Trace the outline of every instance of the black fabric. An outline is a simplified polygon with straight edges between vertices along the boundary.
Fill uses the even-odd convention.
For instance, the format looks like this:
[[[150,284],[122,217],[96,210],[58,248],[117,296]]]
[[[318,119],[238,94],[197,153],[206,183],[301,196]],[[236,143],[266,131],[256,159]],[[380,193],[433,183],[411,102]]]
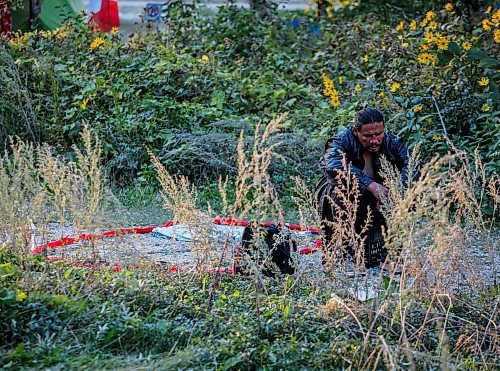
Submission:
[[[361,238],[365,238],[364,249],[363,253],[365,266],[368,268],[376,266],[385,260],[387,255],[387,251],[383,243],[382,233],[382,229],[385,225],[385,220],[382,214],[377,208],[377,200],[370,191],[366,190],[361,193],[361,196],[358,201],[358,207],[355,220],[355,231]],[[333,191],[334,186],[323,176],[318,183],[315,192],[315,205],[321,218],[321,225],[325,240],[323,263],[327,262],[326,256],[336,252],[331,250],[332,246],[333,229],[330,222],[335,220],[337,207],[342,210],[346,210],[345,205],[335,195]],[[370,225],[367,231],[363,234],[361,232],[366,220],[368,212],[370,208],[372,217]],[[354,251],[346,240],[344,247],[347,254],[354,258]]]
[[[320,161],[320,166],[323,172],[333,184],[335,181],[337,171],[344,171],[344,167],[342,163],[343,156],[345,156],[346,162],[351,165],[351,172],[358,178],[362,192],[373,180],[379,181],[380,179],[370,179],[363,171],[365,163],[363,155],[363,149],[358,139],[351,129],[346,128],[332,138],[327,141],[325,147],[325,152]],[[408,171],[408,161],[409,163],[408,151],[404,144],[395,136],[386,132],[380,150],[374,157],[374,171],[377,176],[381,168],[380,156],[384,156],[392,165],[396,166],[401,173],[403,184],[407,185]]]
[[[249,274],[248,259],[261,268],[262,273],[266,276],[271,277],[275,277],[276,266],[281,273],[291,275],[295,273],[295,265],[291,253],[297,250],[297,243],[291,236],[290,231],[276,225],[273,225],[257,230],[249,226],[244,228],[241,245],[237,260],[236,269],[236,273],[245,274]],[[263,240],[261,244],[256,243],[256,233],[262,233]],[[265,256],[270,254],[272,264],[265,263]]]

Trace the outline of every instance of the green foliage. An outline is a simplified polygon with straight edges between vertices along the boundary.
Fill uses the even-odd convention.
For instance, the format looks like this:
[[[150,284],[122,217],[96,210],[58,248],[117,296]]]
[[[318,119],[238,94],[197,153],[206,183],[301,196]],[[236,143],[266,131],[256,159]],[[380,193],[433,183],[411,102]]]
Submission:
[[[38,33],[24,36],[8,45],[22,76],[26,76],[38,119],[41,123],[42,140],[61,147],[64,152],[70,151],[71,144],[77,141],[83,122],[87,122],[98,132],[103,145],[103,154],[114,179],[128,181],[142,174],[149,180],[146,148],[152,148],[167,164],[180,173],[204,177],[207,171],[227,173],[234,169],[233,149],[240,130],[253,131],[253,124],[260,119],[272,117],[285,110],[296,110],[289,127],[306,128],[319,118],[326,117],[318,105],[320,98],[318,94],[311,94],[313,67],[306,65],[308,51],[288,55],[294,45],[279,53],[273,53],[281,45],[291,43],[296,33],[283,26],[281,18],[272,18],[262,23],[251,22],[254,13],[230,7],[220,12],[210,24],[194,13],[192,27],[169,29],[163,34],[137,35],[125,44],[116,36],[96,33],[78,22],[71,23],[53,33]],[[173,24],[185,24],[186,20],[174,12]],[[226,144],[216,148],[204,148],[211,143],[222,141]],[[289,79],[296,73],[308,69],[308,75]],[[304,60],[300,63],[294,63],[299,58]],[[198,169],[209,164],[208,169]],[[207,136],[213,137],[207,143]],[[276,26],[279,32],[272,31]]]
[[[301,174],[313,182],[317,174],[317,159],[322,150],[322,142],[342,125],[349,125],[355,111],[370,104],[383,109],[388,117],[389,129],[402,135],[410,144],[423,140],[424,156],[431,157],[436,151],[443,153],[449,149],[439,112],[443,118],[448,137],[457,148],[472,153],[477,146],[490,172],[497,167],[498,138],[498,46],[493,35],[499,28],[492,20],[493,10],[488,14],[480,13],[472,6],[464,8],[456,5],[452,11],[445,10],[440,1],[386,5],[403,9],[402,13],[382,11],[377,2],[344,5],[330,17],[275,11],[272,6],[264,13],[228,5],[215,14],[199,14],[196,8],[172,2],[164,14],[167,24],[165,31],[133,35],[127,42],[115,34],[102,34],[75,20],[56,31],[26,34],[5,44],[12,59],[3,58],[1,62],[11,73],[0,76],[9,85],[0,113],[6,129],[0,133],[2,142],[9,133],[50,143],[71,156],[71,145],[77,142],[84,121],[99,133],[103,148],[103,156],[109,173],[119,186],[138,180],[146,185],[155,177],[146,152],[149,147],[167,166],[170,172],[187,175],[196,180],[213,182],[220,175],[235,174],[235,141],[241,129],[251,134],[256,123],[289,111],[287,128],[283,134],[284,144],[279,151],[285,160],[273,164],[273,177],[281,190],[286,189],[289,175]],[[339,95],[339,108],[334,108],[322,95],[322,73],[333,80]],[[429,31],[449,38],[447,47],[442,50],[424,40],[424,34]],[[419,25],[426,18],[419,5],[428,10],[434,8],[436,26]],[[435,62],[422,64],[418,60],[426,44]],[[480,28],[483,18],[492,21],[490,31]],[[477,83],[483,76],[490,80],[485,88]],[[405,24],[396,28],[400,20],[394,14],[403,14]],[[417,28],[408,29],[411,20],[416,20]],[[463,42],[472,42],[470,51],[464,48]]]
[[[24,260],[24,269],[16,255],[3,253],[2,263],[15,265],[24,272],[23,278],[2,275],[0,293],[10,292],[10,300],[0,300],[1,366],[12,369],[20,367],[93,367],[144,365],[151,367],[210,368],[329,368],[362,367],[361,350],[365,341],[354,320],[340,307],[334,306],[331,297],[337,297],[328,281],[304,281],[293,288],[290,278],[266,280],[267,294],[259,296],[251,280],[223,277],[210,304],[208,284],[213,276],[195,277],[169,273],[156,267],[126,268],[117,273],[106,267],[83,268],[60,264],[46,263],[30,258]],[[424,367],[436,367],[440,347],[434,332],[439,328],[429,323],[427,330],[416,349],[414,361]],[[376,323],[376,335],[369,343],[376,348],[379,336],[396,344],[399,340],[399,307],[395,302]],[[468,323],[494,307],[494,297],[485,295],[482,312],[471,309],[470,297],[452,309],[456,318],[466,316]],[[406,319],[406,327],[419,326],[432,302],[414,303]],[[478,362],[488,362],[490,355],[485,352],[480,360],[470,356],[466,348],[454,353],[455,364],[464,366]],[[459,346],[458,335],[467,333],[467,327],[455,325],[446,330],[451,340]],[[403,362],[407,355],[395,348],[390,351]],[[359,320],[369,324],[369,318],[359,313]],[[492,339],[485,337],[484,350]],[[436,306],[434,315],[440,313]]]
[[[252,134],[257,124],[288,111],[283,131],[266,144],[284,143],[275,149],[283,158],[271,161],[269,170],[281,193],[290,193],[290,176],[300,175],[312,184],[318,174],[316,163],[325,139],[342,127],[351,124],[357,110],[370,104],[383,108],[391,131],[399,132],[409,143],[424,139],[425,156],[448,151],[439,112],[454,146],[472,153],[476,146],[491,170],[497,168],[494,152],[498,152],[498,46],[489,34],[478,29],[479,18],[439,12],[441,33],[452,36],[447,49],[437,52],[435,65],[418,63],[423,30],[408,30],[408,20],[424,17],[404,6],[407,23],[401,31],[393,30],[399,20],[353,7],[344,9],[332,18],[296,13],[245,10],[229,5],[213,15],[200,16],[195,9],[175,2],[164,14],[169,23],[164,32],[135,35],[125,42],[118,35],[95,32],[76,19],[57,31],[26,34],[5,43],[0,60],[0,82],[4,87],[0,101],[1,144],[6,147],[8,135],[18,134],[22,139],[47,142],[68,158],[83,160],[81,132],[86,122],[100,138],[103,162],[117,186],[134,181],[139,187],[123,191],[122,198],[130,208],[159,204],[154,181],[157,174],[147,155],[147,148],[173,173],[187,175],[203,186],[198,199],[214,201],[217,176],[236,173],[236,144],[240,131],[246,132],[242,150],[254,149]],[[2,180],[6,186],[1,223],[5,242],[0,251],[0,366],[7,368],[124,368],[297,369],[334,368],[373,369],[414,364],[423,369],[452,365],[457,368],[495,367],[495,330],[491,320],[496,312],[498,289],[495,285],[472,295],[462,286],[455,297],[442,293],[438,287],[410,285],[416,292],[402,292],[402,285],[383,281],[384,295],[362,304],[351,297],[342,281],[321,272],[278,279],[233,277],[205,274],[201,265],[197,274],[182,274],[143,262],[115,272],[112,266],[79,267],[28,256],[30,222],[45,225],[57,210],[61,226],[71,219],[88,229],[102,227],[101,218],[95,218],[100,191],[83,181],[97,181],[96,159],[66,168],[61,158],[49,162],[52,153],[47,146],[46,153],[17,162],[13,152]],[[474,171],[456,173],[454,185],[464,193],[427,190],[431,212],[445,199],[462,197],[470,209],[458,211],[458,215],[472,214],[486,227],[481,210],[485,185],[480,165]],[[433,264],[448,263],[436,245],[464,260],[455,242],[464,240],[457,225],[448,225],[448,212],[441,214],[443,224],[429,224],[431,238],[424,245],[400,233],[401,245],[410,244],[421,259],[434,252]],[[339,93],[339,106],[334,108],[322,94],[323,72]],[[423,210],[413,203],[404,209],[404,221],[413,215],[420,229],[427,225],[417,214]],[[144,223],[166,220],[155,210],[139,219]],[[464,53],[462,41],[479,36],[475,47]],[[230,205],[237,185],[229,181],[226,188]],[[481,201],[475,203],[474,190],[479,178]],[[489,186],[493,197],[498,194],[493,181]],[[490,80],[484,87],[477,82],[484,76]],[[367,7],[382,3],[370,1],[361,5]],[[71,168],[79,174],[72,183]],[[467,32],[470,21],[476,28]]]

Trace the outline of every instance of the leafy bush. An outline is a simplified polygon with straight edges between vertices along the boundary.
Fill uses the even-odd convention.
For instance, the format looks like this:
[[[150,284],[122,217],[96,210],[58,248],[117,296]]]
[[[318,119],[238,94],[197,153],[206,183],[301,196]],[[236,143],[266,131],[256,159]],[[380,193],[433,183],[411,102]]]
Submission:
[[[477,146],[489,172],[498,168],[498,155],[498,10],[483,8],[474,13],[474,7],[446,6],[433,1],[436,10],[423,14],[411,4],[393,4],[404,16],[403,21],[380,15],[385,11],[371,2],[361,2],[360,7],[351,2],[328,17],[287,12],[247,10],[229,4],[215,14],[202,15],[195,9],[172,2],[164,16],[167,26],[164,31],[137,33],[125,42],[116,34],[102,34],[75,20],[56,31],[25,34],[8,42],[2,60],[9,73],[1,76],[8,88],[4,94],[2,142],[6,144],[6,135],[17,134],[27,139],[48,142],[71,156],[71,146],[78,141],[83,121],[99,132],[106,167],[117,184],[129,184],[140,178],[145,184],[153,179],[146,148],[152,149],[173,171],[201,181],[212,180],[235,169],[234,144],[240,130],[250,133],[258,122],[289,111],[287,127],[284,131],[284,146],[278,151],[287,160],[273,164],[273,173],[281,190],[287,187],[288,175],[304,174],[312,183],[317,175],[316,161],[322,149],[322,142],[340,127],[351,123],[356,110],[368,105],[378,106],[386,113],[389,130],[397,132],[411,144],[423,140],[424,158],[430,158],[435,152],[446,153],[449,149],[448,138],[457,149],[473,153]],[[335,107],[322,97],[324,77],[331,82],[337,93]],[[221,147],[209,144],[221,140]]]
[[[206,163],[205,156],[196,149],[197,139],[208,131],[236,139],[241,129],[253,131],[253,124],[261,118],[274,116],[284,109],[292,109],[300,100],[306,99],[301,105],[309,117],[309,122],[301,122],[297,125],[306,128],[317,110],[318,95],[308,97],[311,85],[300,82],[293,83],[276,73],[289,58],[286,54],[268,61],[268,49],[278,47],[275,35],[267,34],[273,24],[257,24],[257,30],[243,29],[252,36],[246,39],[237,34],[227,36],[218,29],[237,30],[244,23],[250,25],[249,19],[254,15],[248,12],[233,18],[239,11],[231,9],[220,14],[212,26],[198,18],[193,28],[207,37],[199,38],[191,37],[193,31],[180,32],[175,26],[164,34],[137,36],[124,44],[117,35],[97,34],[79,22],[71,23],[53,33],[33,33],[12,41],[9,48],[28,84],[41,128],[42,140],[62,147],[65,153],[77,139],[83,122],[87,122],[99,132],[108,166],[115,179],[131,180],[147,166],[146,147],[151,148],[174,163],[184,158],[194,160],[194,166],[178,171],[192,175],[204,175],[196,168]],[[208,152],[207,157],[234,167],[231,156]],[[290,38],[290,32],[284,28],[282,36]],[[267,64],[266,70],[261,72],[257,66]],[[227,171],[228,166],[222,165],[220,170]],[[268,45],[269,38],[274,40],[274,45]],[[179,141],[190,143],[183,146]],[[273,23],[282,21],[274,18]],[[87,51],[81,52],[82,45]]]

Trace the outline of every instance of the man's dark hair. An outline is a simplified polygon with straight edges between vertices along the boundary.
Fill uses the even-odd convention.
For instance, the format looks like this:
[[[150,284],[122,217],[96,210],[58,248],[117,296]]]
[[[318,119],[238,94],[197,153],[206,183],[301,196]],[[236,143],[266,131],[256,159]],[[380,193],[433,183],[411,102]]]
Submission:
[[[367,108],[360,110],[357,114],[356,121],[354,126],[354,130],[360,130],[363,125],[378,122],[384,122],[384,118],[382,113],[379,111],[375,109],[371,108]]]

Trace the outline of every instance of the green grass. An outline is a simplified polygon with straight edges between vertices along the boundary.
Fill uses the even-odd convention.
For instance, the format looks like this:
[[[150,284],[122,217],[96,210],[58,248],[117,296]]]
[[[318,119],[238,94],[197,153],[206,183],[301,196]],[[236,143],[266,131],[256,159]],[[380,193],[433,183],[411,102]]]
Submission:
[[[214,287],[215,277],[210,275],[195,276],[172,273],[153,267],[112,272],[104,267],[96,270],[52,264],[45,271],[45,263],[29,258],[24,261],[4,253],[2,260],[14,263],[23,274],[15,279],[2,275],[0,309],[2,340],[1,366],[7,369],[55,367],[60,368],[119,368],[286,369],[304,369],[358,368],[375,361],[367,355],[381,349],[380,338],[390,345],[390,355],[402,366],[412,353],[412,361],[424,368],[437,367],[444,360],[443,349],[454,349],[461,334],[473,331],[467,323],[474,321],[483,328],[487,323],[479,319],[494,308],[495,298],[486,294],[475,298],[456,298],[444,344],[439,338],[446,309],[433,305],[433,315],[436,320],[425,325],[425,332],[416,345],[414,337],[406,346],[399,342],[401,326],[398,301],[387,299],[385,312],[372,323],[376,302],[356,303],[336,283],[320,275],[302,280],[290,290],[292,278],[265,279],[257,291],[254,279],[225,276]],[[449,361],[461,369],[486,362],[496,362],[493,354],[486,351],[491,345],[491,331],[484,328],[486,336],[482,345],[485,359],[469,358],[467,347],[453,352]],[[425,315],[432,303],[423,301],[414,303],[407,309],[405,326],[410,337],[424,321]],[[351,308],[351,312],[329,300],[337,296]],[[26,298],[16,300],[15,289],[26,293]],[[390,367],[386,360],[379,360],[379,367]],[[371,326],[373,333],[365,340],[366,332]],[[8,300],[6,293],[13,290],[15,295]],[[480,311],[475,314],[470,307]],[[463,317],[468,321],[457,321]]]

